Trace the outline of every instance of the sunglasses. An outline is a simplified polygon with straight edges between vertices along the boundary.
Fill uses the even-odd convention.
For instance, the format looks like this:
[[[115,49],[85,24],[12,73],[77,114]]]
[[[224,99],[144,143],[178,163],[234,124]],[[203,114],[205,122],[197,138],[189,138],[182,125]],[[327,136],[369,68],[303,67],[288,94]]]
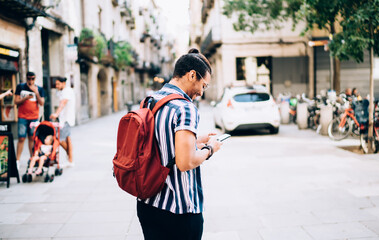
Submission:
[[[27,77],[27,80],[35,80],[35,77]]]

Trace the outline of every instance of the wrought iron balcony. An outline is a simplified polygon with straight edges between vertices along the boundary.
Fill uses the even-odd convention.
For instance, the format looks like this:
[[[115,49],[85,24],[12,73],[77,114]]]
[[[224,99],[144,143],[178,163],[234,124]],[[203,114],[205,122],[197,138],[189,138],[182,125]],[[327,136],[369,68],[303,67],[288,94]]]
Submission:
[[[201,51],[204,55],[209,56],[213,54],[218,47],[222,45],[220,34],[215,34],[213,33],[213,29],[211,29],[208,34],[206,38],[204,40],[201,45]],[[218,32],[216,31],[215,31],[216,33]],[[217,30],[216,28],[215,30]]]
[[[41,3],[41,0],[0,0],[0,12],[5,15],[9,17],[20,19],[30,17],[47,16],[46,11],[45,13],[44,8]]]

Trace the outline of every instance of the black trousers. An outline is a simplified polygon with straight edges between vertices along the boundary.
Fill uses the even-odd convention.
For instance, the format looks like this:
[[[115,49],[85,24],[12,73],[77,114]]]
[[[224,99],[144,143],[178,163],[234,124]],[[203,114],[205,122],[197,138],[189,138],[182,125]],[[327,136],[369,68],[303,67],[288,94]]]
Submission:
[[[201,240],[203,231],[203,214],[174,214],[170,212],[150,206],[142,202],[137,201],[137,213],[143,232],[145,240]]]

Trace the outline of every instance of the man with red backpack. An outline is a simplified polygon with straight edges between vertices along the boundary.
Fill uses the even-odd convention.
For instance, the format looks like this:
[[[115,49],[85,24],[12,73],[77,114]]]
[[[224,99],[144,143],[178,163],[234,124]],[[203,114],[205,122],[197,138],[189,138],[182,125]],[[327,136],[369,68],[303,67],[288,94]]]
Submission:
[[[167,166],[170,162],[175,161],[165,181],[163,189],[155,196],[145,199],[137,199],[137,214],[142,227],[145,239],[191,239],[195,240],[201,239],[203,230],[203,195],[200,168],[201,164],[219,150],[222,143],[212,138],[211,134],[201,137],[197,136],[197,130],[199,122],[198,110],[192,101],[198,96],[202,96],[204,91],[208,88],[211,80],[211,68],[207,59],[196,49],[191,49],[188,54],[184,55],[176,62],[172,79],[160,90],[151,96],[157,101],[171,94],[178,94],[186,99],[172,99],[155,113],[155,135],[158,144],[162,165]]]

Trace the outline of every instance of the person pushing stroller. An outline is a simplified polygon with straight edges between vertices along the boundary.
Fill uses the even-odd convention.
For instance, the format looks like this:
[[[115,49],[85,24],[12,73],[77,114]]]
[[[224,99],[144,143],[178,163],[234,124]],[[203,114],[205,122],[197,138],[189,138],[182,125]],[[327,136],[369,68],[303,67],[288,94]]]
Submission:
[[[37,170],[35,172],[36,175],[41,175],[42,173],[43,166],[45,162],[51,154],[52,152],[54,139],[52,135],[47,135],[44,140],[39,149],[36,149],[35,153],[34,154],[31,158],[28,170],[28,174],[32,174],[33,172],[33,168],[38,160],[38,163],[39,161]]]

